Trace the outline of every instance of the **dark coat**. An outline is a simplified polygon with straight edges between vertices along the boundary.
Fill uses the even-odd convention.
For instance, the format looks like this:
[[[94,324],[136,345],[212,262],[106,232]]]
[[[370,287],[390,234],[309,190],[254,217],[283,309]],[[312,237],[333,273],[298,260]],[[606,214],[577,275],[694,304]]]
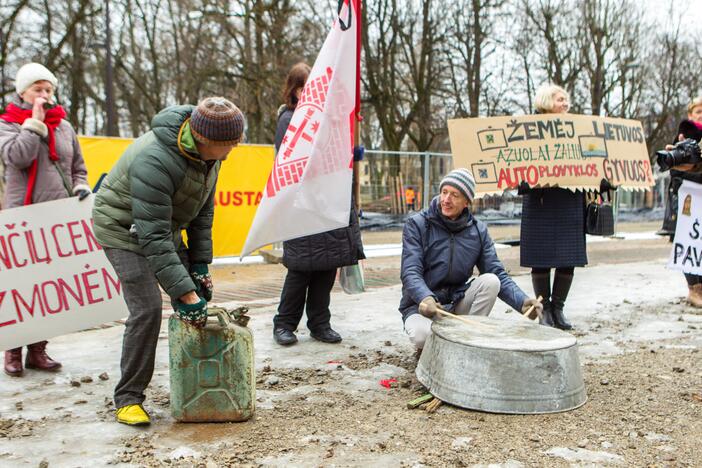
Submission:
[[[286,132],[295,109],[291,109],[284,105],[279,108],[278,113],[278,117],[276,131],[274,141],[275,153],[277,154],[283,138]]]
[[[317,234],[289,240],[284,242],[283,264],[290,270],[303,271],[307,272],[332,270],[342,266],[358,264],[358,260],[365,258],[362,243],[358,217],[353,207],[353,199],[349,222],[349,226]],[[278,151],[294,111],[286,107],[280,107],[275,139],[275,150]]]
[[[152,130],[134,141],[126,150],[107,175],[97,194],[93,211],[94,233],[101,246],[132,251],[146,257],[161,286],[171,298],[177,298],[197,288],[178,254],[181,243],[181,233],[184,228],[188,236],[188,256],[191,263],[212,263],[212,228],[214,212],[214,194],[221,162],[217,160],[211,167],[199,158],[185,151],[183,146],[184,128],[195,106],[184,105],[165,108],[151,120]]]
[[[678,191],[684,179],[695,183],[702,184],[702,173],[695,171],[683,171],[672,169],[670,171],[670,180],[668,184],[666,204],[662,229],[671,233],[671,241],[676,229],[677,221],[678,199]],[[679,129],[671,143],[674,145],[679,142],[678,135],[683,134],[685,138],[692,138],[699,142],[702,138],[702,130],[698,128],[688,120],[684,119],[679,125]]]
[[[545,188],[543,189],[530,189],[523,191],[520,243],[520,263],[522,267],[539,268],[550,268],[583,266],[587,264],[585,233],[585,196],[583,191],[574,192],[560,188]]]
[[[501,287],[498,297],[516,310],[520,310],[527,296],[511,279],[498,258],[491,238],[484,223],[475,219],[468,210],[450,227],[441,213],[437,196],[432,201],[429,208],[409,218],[404,226],[402,258],[401,262],[402,296],[399,309],[405,319],[409,316],[418,312],[418,302],[429,296],[433,296],[441,303],[449,306],[449,310],[464,297],[465,293],[470,287],[469,281],[476,266],[481,274],[490,273],[497,275],[501,283]]]

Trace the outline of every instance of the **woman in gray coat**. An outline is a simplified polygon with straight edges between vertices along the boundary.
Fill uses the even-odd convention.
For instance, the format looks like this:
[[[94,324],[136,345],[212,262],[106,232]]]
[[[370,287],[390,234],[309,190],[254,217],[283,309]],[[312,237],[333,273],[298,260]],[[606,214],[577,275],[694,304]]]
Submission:
[[[18,70],[15,82],[17,94],[0,117],[0,154],[5,170],[5,190],[2,208],[12,208],[65,198],[76,195],[82,200],[89,195],[90,189],[86,182],[87,172],[75,132],[65,119],[66,113],[62,107],[55,104],[54,95],[57,85],[57,80],[53,73],[40,64],[29,63]],[[46,354],[46,341],[29,345],[25,364],[27,368],[49,371],[56,371],[62,366]],[[4,370],[8,375],[19,376],[23,375],[22,347],[5,351]]]

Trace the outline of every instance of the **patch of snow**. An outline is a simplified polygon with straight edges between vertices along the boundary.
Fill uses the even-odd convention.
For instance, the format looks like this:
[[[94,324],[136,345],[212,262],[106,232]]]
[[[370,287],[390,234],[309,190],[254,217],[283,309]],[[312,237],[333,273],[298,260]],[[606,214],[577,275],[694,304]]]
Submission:
[[[470,437],[456,437],[452,442],[452,449],[457,450],[467,449],[470,445],[473,439]]]
[[[169,455],[170,460],[176,460],[186,458],[194,458],[196,459],[201,457],[201,453],[194,450],[188,447],[182,446],[172,451]]]
[[[569,448],[559,447],[554,447],[545,452],[547,455],[564,459],[571,462],[587,462],[597,464],[603,464],[607,463],[612,464],[623,464],[624,460],[621,456],[601,451],[595,451],[579,448],[574,450]]]

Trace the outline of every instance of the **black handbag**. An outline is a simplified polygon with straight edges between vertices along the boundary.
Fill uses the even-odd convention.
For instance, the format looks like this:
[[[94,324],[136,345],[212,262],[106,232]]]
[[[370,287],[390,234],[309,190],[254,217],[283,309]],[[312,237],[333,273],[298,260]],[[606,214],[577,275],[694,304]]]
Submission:
[[[611,203],[611,198],[609,195],[609,191],[602,192],[607,194],[608,201],[605,201],[603,196],[600,202],[596,201],[588,204],[586,212],[586,231],[588,234],[600,236],[610,236],[614,235],[614,220],[613,209]]]

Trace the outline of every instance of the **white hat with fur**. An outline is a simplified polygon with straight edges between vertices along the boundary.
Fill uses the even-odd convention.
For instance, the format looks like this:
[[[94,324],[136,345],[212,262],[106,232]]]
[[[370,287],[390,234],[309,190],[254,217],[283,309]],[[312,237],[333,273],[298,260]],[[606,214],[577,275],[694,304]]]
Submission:
[[[37,81],[49,81],[56,89],[58,82],[56,76],[43,65],[36,63],[28,63],[21,67],[16,74],[15,85],[17,93],[21,95],[25,91]]]

